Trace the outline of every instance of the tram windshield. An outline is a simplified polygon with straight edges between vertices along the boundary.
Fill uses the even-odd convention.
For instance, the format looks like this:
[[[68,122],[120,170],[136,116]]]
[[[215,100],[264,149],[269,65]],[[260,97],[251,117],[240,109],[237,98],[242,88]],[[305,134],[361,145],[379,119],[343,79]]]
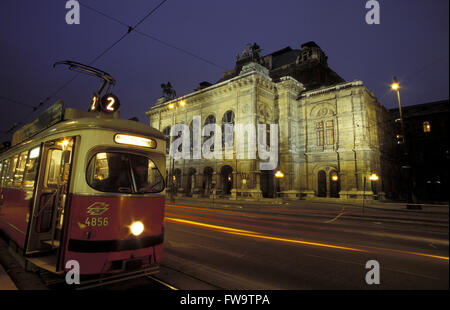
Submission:
[[[133,154],[113,152],[102,152],[94,155],[90,161],[87,170],[87,181],[90,186],[97,190],[105,192],[126,193],[156,193],[161,192],[164,188],[164,181],[160,172],[152,160],[147,157]]]

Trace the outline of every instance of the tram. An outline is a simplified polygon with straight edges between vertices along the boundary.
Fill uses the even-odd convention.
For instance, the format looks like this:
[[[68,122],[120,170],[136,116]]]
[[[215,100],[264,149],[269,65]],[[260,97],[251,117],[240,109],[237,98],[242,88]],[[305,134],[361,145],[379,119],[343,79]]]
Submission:
[[[13,136],[11,147],[0,154],[0,229],[15,245],[28,262],[57,274],[68,272],[67,261],[78,261],[80,275],[112,275],[138,271],[144,271],[149,274],[158,272],[158,264],[162,257],[164,207],[165,201],[163,193],[165,185],[165,139],[161,132],[137,121],[118,119],[118,111],[102,111],[92,108],[88,111],[65,108],[60,101],[45,111],[39,118],[17,131]]]

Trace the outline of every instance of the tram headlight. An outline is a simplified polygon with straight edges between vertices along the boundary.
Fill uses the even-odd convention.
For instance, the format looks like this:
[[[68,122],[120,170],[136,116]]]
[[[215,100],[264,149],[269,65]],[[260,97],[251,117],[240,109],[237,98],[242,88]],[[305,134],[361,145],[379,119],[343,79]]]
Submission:
[[[138,236],[141,235],[144,230],[144,226],[142,222],[140,221],[134,221],[130,226],[130,231],[134,236]]]

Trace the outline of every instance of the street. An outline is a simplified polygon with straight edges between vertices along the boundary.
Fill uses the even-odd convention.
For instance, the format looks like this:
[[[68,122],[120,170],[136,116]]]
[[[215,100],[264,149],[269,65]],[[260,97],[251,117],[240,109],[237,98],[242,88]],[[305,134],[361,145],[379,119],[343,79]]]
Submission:
[[[268,289],[272,290],[385,289],[448,289],[448,214],[413,213],[366,209],[363,214],[360,207],[302,202],[301,205],[292,206],[278,205],[259,207],[255,204],[245,203],[223,204],[200,203],[190,200],[166,204],[164,256],[162,262],[162,272],[157,277],[181,289],[198,289],[195,285],[176,276],[174,272],[200,280],[210,286],[200,286],[201,289]],[[366,267],[366,263],[373,260],[379,263],[379,284],[366,284],[366,275],[374,271],[372,266]]]

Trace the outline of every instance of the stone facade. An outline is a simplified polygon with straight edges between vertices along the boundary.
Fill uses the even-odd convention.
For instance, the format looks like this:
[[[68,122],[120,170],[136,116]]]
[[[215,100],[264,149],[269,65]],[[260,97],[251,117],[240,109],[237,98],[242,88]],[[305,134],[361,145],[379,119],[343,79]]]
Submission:
[[[191,125],[195,116],[201,116],[201,126],[213,122],[219,125],[228,122],[253,125],[262,124],[278,124],[278,164],[275,170],[259,170],[260,159],[238,159],[234,145],[233,159],[193,159],[167,160],[168,175],[175,175],[174,184],[178,195],[211,197],[215,195],[226,196],[232,199],[259,199],[280,196],[291,199],[325,197],[348,199],[359,199],[364,194],[370,199],[375,194],[379,197],[389,194],[393,187],[392,183],[394,162],[391,153],[394,142],[390,129],[392,118],[390,114],[364,86],[361,81],[345,82],[335,74],[331,74],[339,83],[318,88],[319,81],[308,81],[309,89],[294,77],[303,74],[290,74],[308,62],[307,54],[298,53],[291,64],[284,64],[287,74],[282,76],[281,66],[273,68],[273,63],[278,61],[273,54],[261,58],[254,50],[244,55],[249,60],[243,63],[241,55],[237,57],[237,66],[240,70],[239,74],[225,74],[222,80],[212,85],[205,83],[194,92],[172,100],[161,98],[147,113],[151,125],[164,133],[170,143],[169,130],[175,122]],[[311,70],[312,65],[323,66],[327,56],[316,45],[308,44],[316,56],[305,70]],[[169,110],[168,106],[172,103],[176,104],[183,99],[187,106]],[[380,175],[380,181],[372,182],[367,179],[372,172]],[[274,177],[276,170],[281,170],[285,177],[278,179]],[[292,54],[290,47],[285,53]]]

